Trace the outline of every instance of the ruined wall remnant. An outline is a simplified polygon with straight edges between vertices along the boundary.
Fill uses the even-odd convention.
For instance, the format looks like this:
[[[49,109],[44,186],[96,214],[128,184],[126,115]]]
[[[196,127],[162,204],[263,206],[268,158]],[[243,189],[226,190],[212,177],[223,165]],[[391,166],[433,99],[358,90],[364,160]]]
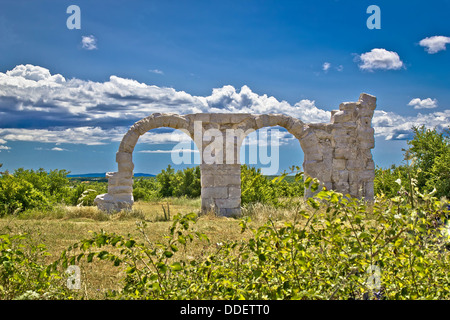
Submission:
[[[204,113],[183,115],[155,113],[135,123],[124,136],[116,156],[119,172],[107,173],[108,183],[108,193],[98,196],[95,202],[100,209],[110,211],[132,208],[133,200],[132,190],[134,165],[132,159],[133,150],[140,136],[153,128],[168,127],[181,130],[193,139],[201,155],[206,154],[211,156],[201,156],[201,189],[202,211],[213,210],[224,216],[240,214],[241,191],[239,151],[245,136],[254,131],[264,127],[281,126],[297,138],[304,153],[303,167],[305,175],[319,179],[326,188],[356,197],[371,200],[374,195],[374,164],[371,151],[374,146],[374,129],[370,126],[376,105],[376,97],[363,93],[357,102],[347,102],[340,104],[339,110],[332,111],[330,123],[306,124],[299,120],[282,114],[256,114]],[[214,150],[204,154],[212,145]],[[213,140],[211,134],[217,137]],[[224,139],[217,139],[220,135]]]

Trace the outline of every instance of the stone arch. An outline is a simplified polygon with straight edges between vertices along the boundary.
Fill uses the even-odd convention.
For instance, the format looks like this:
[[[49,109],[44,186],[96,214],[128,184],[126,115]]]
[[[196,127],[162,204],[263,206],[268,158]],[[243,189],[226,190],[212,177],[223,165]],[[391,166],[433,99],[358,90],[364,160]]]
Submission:
[[[252,120],[247,120],[238,126],[239,127],[243,128],[244,132],[249,132],[249,129],[257,130],[266,127],[272,127],[279,126],[284,128],[298,140],[303,151],[308,150],[308,153],[305,152],[305,161],[312,160],[318,160],[323,158],[322,152],[324,151],[319,148],[319,140],[314,130],[300,120],[293,117],[281,114],[266,114],[262,115],[254,115]],[[243,139],[239,142],[242,143]]]
[[[376,97],[363,93],[357,102],[344,102],[339,105],[339,110],[331,111],[331,123],[316,123],[306,124],[298,119],[282,114],[269,114],[255,115],[251,114],[205,113],[182,115],[156,113],[135,123],[124,136],[116,156],[118,172],[107,173],[108,183],[108,193],[98,196],[95,201],[99,208],[109,211],[130,208],[133,203],[132,187],[133,168],[132,153],[140,136],[153,128],[168,127],[181,130],[191,137],[200,152],[202,210],[206,211],[212,208],[222,215],[232,215],[240,213],[240,166],[238,152],[243,140],[249,131],[272,126],[281,126],[298,139],[304,154],[303,168],[306,175],[320,180],[325,187],[357,198],[373,199],[374,163],[372,159],[371,149],[374,148],[374,129],[370,126],[376,104]],[[212,134],[217,136],[214,142],[214,156],[207,159],[203,156],[210,146]],[[240,134],[232,136],[232,140],[228,140],[227,132],[231,130]],[[218,159],[215,155],[222,155]],[[212,158],[216,162],[209,162]]]
[[[303,152],[304,156],[303,167],[305,175],[319,179],[321,181],[327,181],[326,177],[331,175],[332,168],[323,163],[324,158],[328,157],[324,154],[326,150],[321,142],[321,135],[320,130],[314,129],[300,120],[293,117],[282,114],[264,114],[262,115],[255,115],[253,119],[247,120],[243,123],[239,125],[245,132],[249,132],[249,129],[256,130],[267,127],[272,127],[279,126],[284,128],[297,139]],[[332,188],[329,182],[324,185],[330,189]],[[308,197],[310,194],[309,190],[305,190]],[[239,149],[243,141],[243,138],[238,147]]]
[[[118,165],[118,172],[108,172],[106,176],[108,180],[108,193],[98,196],[95,201],[98,207],[106,211],[120,210],[131,208],[134,202],[133,195],[133,175],[134,165],[132,155],[140,136],[153,129],[167,127],[180,130],[192,138],[193,138],[193,132],[190,128],[189,120],[177,114],[162,113],[156,113],[136,122],[128,131],[124,136],[119,146],[119,150],[116,154],[116,161]]]

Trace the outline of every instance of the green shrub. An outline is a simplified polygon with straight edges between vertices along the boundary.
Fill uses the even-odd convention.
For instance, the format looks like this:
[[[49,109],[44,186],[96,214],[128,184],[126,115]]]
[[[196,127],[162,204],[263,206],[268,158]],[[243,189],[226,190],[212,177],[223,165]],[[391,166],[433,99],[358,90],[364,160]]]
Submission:
[[[31,183],[21,178],[6,174],[0,178],[0,216],[17,213],[25,210],[37,208],[46,208],[50,205],[48,200],[41,191],[35,189]]]
[[[149,201],[160,197],[159,192],[159,186],[156,178],[152,177],[148,178],[141,177],[134,180],[133,189],[133,195],[135,202],[140,200],[145,201]]]
[[[67,176],[68,172],[65,170],[51,170],[47,173],[44,169],[35,170],[31,169],[26,170],[22,168],[14,170],[13,176],[17,178],[25,180],[32,184],[33,188],[40,192],[47,197],[50,201],[54,203],[58,203],[63,201],[67,201],[70,196],[70,182]]]
[[[278,178],[270,179],[262,174],[260,169],[253,167],[249,167],[246,165],[241,165],[241,203],[244,205],[254,203],[259,203],[275,205],[280,205],[280,198],[285,197],[302,197],[304,194],[304,186],[301,178],[298,176],[290,182],[285,181],[287,174],[284,174]]]
[[[48,253],[44,244],[34,242],[27,233],[13,235],[7,234],[0,234],[0,300],[9,300],[14,299],[23,300],[38,299],[43,300],[66,299],[73,299],[77,292],[68,290],[64,281],[66,277],[63,273],[56,271],[55,265],[48,266],[43,263],[43,259]]]
[[[381,197],[371,206],[360,200],[347,198],[333,191],[322,190],[307,201],[309,208],[299,209],[295,219],[280,224],[270,220],[260,227],[253,228],[250,221],[243,219],[239,223],[243,231],[251,231],[252,237],[242,240],[209,245],[209,249],[200,257],[193,258],[185,255],[186,247],[196,239],[209,242],[207,236],[194,230],[192,225],[197,219],[195,215],[175,216],[167,238],[161,243],[151,243],[145,233],[145,223],[138,226],[143,240],[102,232],[82,240],[68,249],[82,252],[69,255],[64,252],[62,261],[68,264],[83,258],[90,262],[96,259],[107,261],[126,272],[122,290],[109,292],[108,298],[115,299],[329,299],[450,299],[450,281],[447,274],[447,267],[449,263],[449,231],[447,221],[448,210],[443,210],[441,202],[430,194],[420,194],[413,201],[417,204],[413,210],[408,197],[400,195],[390,199]],[[304,183],[313,190],[320,185],[308,179]]]
[[[84,182],[80,182],[73,186],[71,191],[70,198],[68,198],[68,204],[73,206],[77,205],[86,206],[94,206],[94,200],[97,195],[102,194],[107,192],[107,184],[103,183],[88,181]]]

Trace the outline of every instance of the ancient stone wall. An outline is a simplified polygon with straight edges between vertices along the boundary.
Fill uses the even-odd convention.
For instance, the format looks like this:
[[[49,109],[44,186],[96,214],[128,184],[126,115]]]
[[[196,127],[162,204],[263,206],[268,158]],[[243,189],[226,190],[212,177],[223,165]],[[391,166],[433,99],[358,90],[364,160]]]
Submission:
[[[374,163],[372,159],[371,149],[374,148],[374,129],[370,126],[376,103],[376,97],[366,94],[361,94],[358,102],[346,102],[341,104],[338,110],[332,112],[330,123],[306,124],[292,117],[280,114],[271,114],[255,115],[251,114],[207,113],[181,115],[156,113],[135,123],[125,135],[119,147],[116,157],[118,172],[107,173],[108,183],[108,193],[98,196],[95,202],[101,210],[111,211],[131,208],[133,201],[132,189],[134,165],[132,159],[133,150],[140,136],[153,128],[168,127],[181,130],[193,139],[200,153],[202,211],[215,210],[220,214],[228,216],[239,214],[241,201],[239,151],[245,137],[252,132],[263,127],[281,126],[297,138],[304,153],[303,167],[305,175],[319,179],[325,187],[357,198],[373,199]],[[306,196],[310,195],[307,189]]]

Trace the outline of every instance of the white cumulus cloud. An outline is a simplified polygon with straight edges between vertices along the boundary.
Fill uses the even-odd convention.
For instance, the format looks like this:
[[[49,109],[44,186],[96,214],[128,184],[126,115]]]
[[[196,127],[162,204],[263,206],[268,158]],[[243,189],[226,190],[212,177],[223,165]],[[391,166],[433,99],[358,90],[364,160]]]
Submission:
[[[26,80],[30,80],[42,85],[47,84],[56,83],[60,84],[66,81],[64,77],[59,74],[51,75],[50,71],[47,69],[39,66],[35,66],[30,64],[24,65],[19,65],[12,69],[6,72],[6,75],[13,79],[17,79],[21,78]]]
[[[81,40],[82,48],[88,50],[93,50],[97,49],[97,39],[92,35],[88,35],[90,36],[82,36],[82,42]]]
[[[164,72],[158,69],[152,69],[150,70],[149,71],[149,72],[162,75],[164,74]]]
[[[431,36],[433,37],[429,37],[422,39],[419,43],[419,45],[425,47],[425,50],[430,54],[434,54],[440,51],[446,50],[446,44],[450,43],[450,37],[442,36]]]
[[[49,129],[36,129],[14,128],[0,128],[0,136],[3,140],[10,141],[23,141],[59,144],[63,143],[72,144],[99,145],[110,143],[112,141],[120,141],[127,130],[126,128],[118,129],[119,128],[109,129],[103,129],[99,127],[75,127],[77,128],[57,129],[59,128]]]
[[[414,126],[418,127],[419,126],[424,125],[428,128],[436,128],[441,131],[447,128],[450,121],[450,110],[446,110],[442,112],[437,112],[426,114],[419,113],[417,116],[402,116],[392,112],[387,112],[383,110],[375,110],[375,112],[372,123],[375,130],[375,136],[383,137],[387,140],[402,140],[411,139],[413,135],[411,128]]]
[[[327,62],[323,63],[322,68],[324,72],[325,70],[325,72],[329,70],[331,66],[331,63]]]
[[[396,52],[391,51],[381,48],[376,48],[368,52],[361,54],[358,58],[360,62],[359,67],[362,70],[372,71],[376,69],[389,70],[396,70],[401,69],[404,65],[399,56]]]
[[[289,115],[299,119],[306,123],[326,123],[330,121],[331,113],[316,105],[314,100],[304,99],[292,104],[269,95],[255,93],[247,86],[236,88],[229,85],[213,89],[211,95],[197,96],[170,88],[160,87],[112,75],[107,82],[97,82],[74,79],[67,80],[60,74],[51,74],[47,68],[30,65],[19,65],[12,69],[0,74],[0,145],[5,144],[9,141],[29,141],[41,143],[99,145],[120,141],[133,123],[156,112],[167,112],[185,114],[206,112],[267,114],[278,113]],[[434,127],[445,128],[450,122],[450,110],[411,117],[405,117],[395,113],[382,111],[379,106],[375,113],[373,124],[376,134],[387,139],[406,139],[411,133],[411,126],[424,124]],[[165,129],[155,129],[145,134],[139,139],[139,143],[152,144],[177,143],[186,140],[186,135],[178,130],[169,132]],[[417,98],[410,101],[411,105],[430,108],[438,102],[430,98],[424,99]],[[12,121],[16,124],[14,128],[9,128]],[[287,138],[280,135],[281,141]]]
[[[437,100],[435,99],[428,98],[424,99],[417,98],[413,99],[407,104],[410,106],[414,106],[414,109],[430,109],[435,108],[439,105],[437,105]]]

